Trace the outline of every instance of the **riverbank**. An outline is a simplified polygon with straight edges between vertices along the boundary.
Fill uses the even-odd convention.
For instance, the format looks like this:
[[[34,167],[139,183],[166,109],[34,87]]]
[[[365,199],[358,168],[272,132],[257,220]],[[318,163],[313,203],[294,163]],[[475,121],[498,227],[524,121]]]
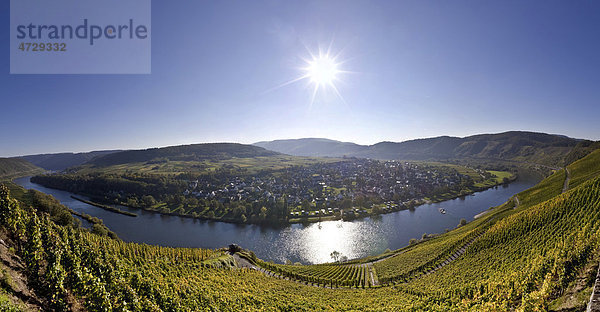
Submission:
[[[426,233],[444,233],[446,229],[455,228],[462,218],[469,220],[486,208],[502,204],[513,195],[531,187],[540,181],[536,178],[520,175],[518,180],[503,187],[493,188],[459,199],[452,200],[441,203],[421,206],[417,209],[399,211],[378,216],[345,222],[339,221],[324,221],[320,223],[279,225],[237,224],[229,222],[215,222],[189,217],[167,216],[155,211],[148,213],[143,210],[131,210],[121,206],[115,206],[123,210],[137,213],[138,217],[134,218],[97,208],[71,198],[71,194],[77,196],[83,195],[50,188],[31,182],[29,178],[16,179],[16,183],[28,189],[34,189],[52,195],[74,211],[87,214],[103,220],[105,225],[117,234],[122,241],[173,247],[202,248],[215,249],[234,243],[254,251],[262,260],[282,263],[287,260],[307,264],[331,262],[330,254],[334,249],[350,259],[355,259],[379,255],[387,249],[394,250],[407,246],[411,238],[419,239]],[[449,213],[443,215],[439,211],[440,206]],[[97,199],[80,196],[93,201]]]
[[[331,214],[316,215],[314,210],[311,215],[294,218],[274,220],[257,220],[249,219],[245,221],[226,217],[214,218],[189,214],[184,214],[176,212],[168,212],[146,207],[134,206],[127,205],[126,203],[118,203],[122,206],[145,211],[166,216],[173,216],[198,220],[222,222],[236,224],[251,224],[275,226],[283,226],[293,224],[306,224],[323,222],[328,221],[350,221],[363,219],[405,210],[413,210],[417,207],[426,204],[438,203],[458,198],[461,198],[499,186],[514,182],[517,178],[517,174],[512,174],[506,179],[495,179],[457,191],[449,192],[430,197],[426,197],[422,199],[406,201],[402,203],[384,204],[379,204],[370,208],[356,208],[348,209],[346,214],[344,210]],[[75,196],[71,196],[72,198],[108,211],[125,215],[136,218],[137,214],[119,209],[99,202],[100,200],[95,200],[91,195],[81,194],[81,195],[90,197],[92,201],[82,199]]]
[[[123,211],[117,208],[106,205],[101,204],[87,200],[71,195],[71,198],[96,207],[112,212],[121,214],[132,217],[137,217],[137,214],[126,211]]]
[[[348,221],[357,220],[396,212],[406,210],[413,210],[422,205],[427,204],[433,204],[464,197],[496,187],[509,184],[517,180],[518,176],[514,173],[508,176],[499,177],[492,182],[484,183],[464,189],[458,192],[450,192],[430,197],[426,197],[419,200],[413,200],[392,206],[384,204],[378,205],[376,212],[372,212],[376,208],[351,209],[353,216],[345,216],[342,209],[337,215],[324,215],[322,216],[310,215],[306,217],[295,218],[291,218],[287,221],[291,224],[298,223],[314,223],[328,221],[340,221],[338,220]],[[506,177],[506,180],[502,179]],[[475,218],[479,216],[478,214]]]

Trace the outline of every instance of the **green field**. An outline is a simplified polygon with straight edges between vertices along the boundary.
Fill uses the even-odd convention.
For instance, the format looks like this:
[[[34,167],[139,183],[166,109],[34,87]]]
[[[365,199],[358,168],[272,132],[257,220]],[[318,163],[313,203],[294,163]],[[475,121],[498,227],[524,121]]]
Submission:
[[[166,161],[129,163],[106,166],[100,167],[103,174],[114,174],[133,173],[142,174],[175,175],[185,173],[204,174],[213,172],[223,168],[231,168],[242,171],[247,174],[254,174],[263,170],[278,170],[293,166],[302,166],[320,163],[330,163],[344,161],[340,158],[329,158],[307,157],[280,155],[273,156],[260,156],[248,158],[241,158],[235,157],[228,159],[212,159],[189,161],[170,160]],[[99,168],[91,164],[77,167],[77,174],[84,174],[97,173]]]

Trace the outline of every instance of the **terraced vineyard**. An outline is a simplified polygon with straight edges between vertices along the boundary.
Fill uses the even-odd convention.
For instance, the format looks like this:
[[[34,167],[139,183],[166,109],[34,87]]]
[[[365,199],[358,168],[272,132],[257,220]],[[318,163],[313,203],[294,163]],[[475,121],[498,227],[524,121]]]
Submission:
[[[351,263],[312,265],[283,265],[253,261],[284,278],[274,278],[255,270],[237,269],[236,257],[219,250],[168,248],[127,243],[68,225],[58,225],[42,210],[36,210],[14,200],[3,187],[0,193],[0,235],[5,244],[0,244],[2,251],[21,262],[7,271],[18,271],[40,299],[40,305],[47,309],[64,310],[75,305],[93,311],[127,310],[132,311],[357,311],[578,311],[584,309],[591,292],[600,255],[600,178],[592,172],[600,172],[600,164],[593,154],[569,166],[573,183],[567,192],[560,194],[565,176],[560,171],[530,190],[517,194],[521,204],[518,209],[513,209],[515,201],[510,200],[475,221],[439,236],[368,261],[358,260]],[[7,299],[6,294],[16,294],[15,286],[3,278],[0,302]]]
[[[564,169],[560,169],[545,179],[535,186],[518,194],[517,195],[520,204],[518,208],[525,209],[550,199],[560,194],[561,194],[563,186],[564,181],[566,178],[566,173]]]
[[[338,265],[334,264],[310,265],[282,265],[265,262],[261,262],[260,265],[268,270],[287,278],[297,281],[304,282],[314,285],[336,288],[343,287],[370,287],[374,286],[370,276],[368,266],[363,264]]]
[[[597,165],[600,163],[600,149],[599,149],[589,154],[586,158],[579,160],[568,166],[572,175],[572,177],[569,183],[569,189],[576,187],[580,185],[586,181],[594,178],[600,176],[600,166]]]
[[[414,247],[404,251],[392,257],[379,261],[374,264],[379,279],[382,284],[405,282],[424,274],[438,265],[442,263],[449,257],[473,238],[476,237],[485,230],[487,222],[477,221],[460,229],[450,235],[445,235],[433,240],[424,242]]]

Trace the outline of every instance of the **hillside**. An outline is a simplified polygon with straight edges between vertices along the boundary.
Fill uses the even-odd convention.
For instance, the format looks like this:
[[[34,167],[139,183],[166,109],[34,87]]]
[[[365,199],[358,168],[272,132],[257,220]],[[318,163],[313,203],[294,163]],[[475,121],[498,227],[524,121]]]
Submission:
[[[85,307],[90,310],[166,310],[189,311],[195,310],[246,311],[272,310],[317,311],[325,310],[344,311],[578,311],[584,309],[591,293],[600,252],[600,179],[597,175],[600,168],[595,152],[570,166],[571,178],[579,182],[566,192],[548,197],[535,196],[524,206],[515,207],[515,201],[511,200],[493,210],[485,216],[447,233],[371,259],[357,260],[351,263],[311,265],[277,265],[256,259],[251,252],[241,252],[232,256],[224,250],[214,250],[158,247],[123,242],[52,222],[45,213],[24,209],[3,188],[0,193],[0,224],[5,229],[1,232],[8,247],[0,246],[5,254],[18,253],[5,271],[6,282],[3,288],[12,305],[19,305],[24,284],[42,306],[63,310],[70,307]],[[563,181],[552,177],[537,187],[541,194],[549,194]],[[523,201],[528,194],[524,192],[518,195]],[[271,271],[268,276],[258,269]]]
[[[13,178],[20,176],[33,175],[38,174],[43,172],[44,170],[32,164],[25,160],[16,158],[0,158],[0,180],[8,179]]]
[[[58,171],[71,167],[80,165],[100,156],[107,155],[112,153],[119,152],[119,150],[106,150],[104,151],[96,151],[80,153],[66,153],[44,154],[20,156],[20,157],[37,166],[47,170]]]
[[[285,140],[263,141],[252,144],[266,149],[290,155],[301,156],[307,156],[324,157],[322,156],[337,157],[358,153],[365,149],[365,146],[359,145],[354,143],[337,141],[333,140],[317,138],[303,138],[305,139],[289,140]]]
[[[328,156],[333,157],[350,156],[380,159],[427,160],[438,160],[464,158],[475,158],[498,159],[538,163],[553,166],[563,165],[565,156],[581,141],[563,136],[540,133],[517,131],[496,134],[481,134],[462,138],[445,136],[399,142],[381,142],[370,146],[320,139],[283,140],[267,142],[259,142],[254,144],[279,152],[293,155],[310,156]],[[573,158],[577,156],[569,156]]]
[[[204,144],[200,144],[173,146],[160,148],[153,148],[142,150],[133,150],[123,151],[102,156],[87,162],[91,165],[100,167],[131,163],[154,161],[158,162],[163,161],[197,161],[210,159],[217,160],[221,160],[235,158],[247,158],[278,155],[279,153],[267,150],[263,148],[255,146],[233,143],[208,143]]]

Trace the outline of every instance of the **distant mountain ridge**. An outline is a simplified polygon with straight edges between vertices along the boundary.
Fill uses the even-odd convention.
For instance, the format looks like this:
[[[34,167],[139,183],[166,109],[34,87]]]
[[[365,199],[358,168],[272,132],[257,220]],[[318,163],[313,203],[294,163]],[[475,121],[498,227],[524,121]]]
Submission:
[[[122,150],[105,150],[101,151],[97,151],[77,153],[65,153],[43,154],[21,156],[17,158],[23,159],[37,166],[48,170],[59,171],[71,167],[83,164],[97,157],[99,157],[113,153],[119,152]]]
[[[342,142],[328,139],[312,138],[303,138],[305,139],[265,141],[259,142],[252,144],[271,150],[290,155],[299,156],[313,156],[317,157],[322,156],[332,156],[336,157],[351,154],[358,153],[364,150],[365,146],[349,142]]]
[[[268,150],[261,147],[236,143],[204,143],[202,144],[197,144],[173,146],[160,148],[153,148],[141,150],[130,150],[113,153],[95,158],[85,164],[93,165],[99,167],[130,163],[167,160],[176,161],[195,161],[207,159],[229,159],[234,157],[243,158],[279,155],[280,153]]]
[[[382,142],[372,145],[362,145],[325,139],[312,139],[282,140],[257,142],[253,144],[267,149],[296,156],[363,157],[379,159],[428,160],[441,160],[455,158],[481,158],[536,162],[541,164],[554,165],[561,164],[564,158],[581,140],[559,135],[520,131],[510,131],[496,134],[482,134],[464,137],[463,138],[446,136],[411,140],[402,142]]]
[[[381,159],[426,160],[440,160],[462,158],[500,159],[531,162],[553,166],[562,166],[584,156],[599,143],[590,141],[571,138],[561,135],[520,131],[510,131],[496,134],[480,134],[461,138],[448,136],[418,139],[401,142],[382,142],[371,145],[364,145],[321,138],[312,138],[266,141],[257,142],[251,145],[232,143],[211,143],[184,145],[140,150],[110,150],[81,153],[65,153],[30,155],[11,158],[16,159],[21,158],[42,169],[58,171],[86,164],[98,166],[106,166],[134,162],[145,162],[161,158],[169,160],[198,160],[211,158],[218,159],[253,157],[276,155],[280,153],[295,156],[330,157],[355,157]]]

